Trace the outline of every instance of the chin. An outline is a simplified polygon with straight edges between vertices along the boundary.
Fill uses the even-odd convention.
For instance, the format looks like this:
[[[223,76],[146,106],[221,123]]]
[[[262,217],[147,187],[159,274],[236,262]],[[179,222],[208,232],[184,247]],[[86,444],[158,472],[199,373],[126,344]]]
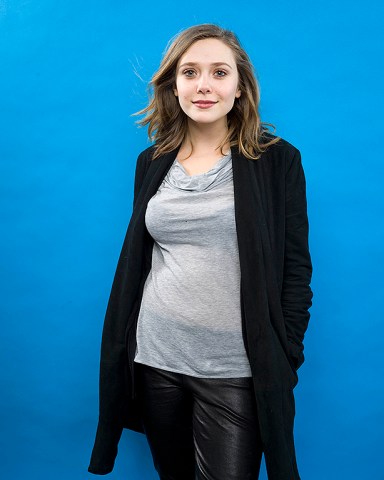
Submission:
[[[208,116],[208,115],[200,115],[198,116],[188,116],[189,120],[190,120],[197,124],[208,125],[223,122],[226,118],[226,116],[221,117],[217,118],[218,117],[213,118]]]

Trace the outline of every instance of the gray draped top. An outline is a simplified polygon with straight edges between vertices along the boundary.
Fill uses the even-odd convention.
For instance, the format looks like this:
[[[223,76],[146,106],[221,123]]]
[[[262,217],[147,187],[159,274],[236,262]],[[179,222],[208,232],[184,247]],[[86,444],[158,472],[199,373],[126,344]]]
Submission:
[[[232,159],[229,154],[221,158],[207,173],[190,176],[176,158],[158,190],[148,203],[145,219],[147,229],[154,240],[151,270],[145,284],[138,320],[136,362],[162,369],[198,377],[216,378],[252,376],[242,337],[240,298],[240,270],[234,210]]]

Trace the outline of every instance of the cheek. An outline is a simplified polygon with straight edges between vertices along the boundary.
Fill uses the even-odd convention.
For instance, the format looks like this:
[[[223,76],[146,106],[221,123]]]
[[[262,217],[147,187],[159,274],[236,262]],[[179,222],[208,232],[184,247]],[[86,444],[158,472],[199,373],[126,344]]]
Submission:
[[[189,105],[193,98],[194,94],[190,89],[182,88],[184,89],[179,90],[179,97],[178,95],[179,102],[181,106],[186,107]]]
[[[184,96],[189,94],[191,90],[191,83],[193,82],[189,82],[184,79],[179,79],[177,80],[176,81],[176,87],[179,96]]]
[[[179,93],[181,97],[186,98],[190,97],[191,96],[193,92],[193,87],[192,89],[191,84],[181,84],[180,86]]]
[[[185,93],[184,91],[178,91],[177,102],[178,100],[179,107],[180,107],[182,111],[186,112],[186,111],[188,108],[189,103],[188,98]]]
[[[225,98],[228,102],[232,102],[234,101],[236,97],[237,87],[232,87],[232,86],[229,88],[225,90],[227,91],[223,92],[224,99]]]

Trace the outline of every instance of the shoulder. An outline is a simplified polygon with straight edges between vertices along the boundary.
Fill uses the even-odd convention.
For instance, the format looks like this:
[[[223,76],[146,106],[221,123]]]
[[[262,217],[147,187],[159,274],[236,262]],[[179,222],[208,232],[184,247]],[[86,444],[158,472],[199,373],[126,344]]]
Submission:
[[[147,148],[139,153],[137,160],[137,163],[144,163],[149,162],[152,160],[155,147],[152,145]]]
[[[144,150],[139,154],[137,158],[135,170],[134,193],[134,204],[136,203],[136,199],[139,193],[140,189],[149,167],[153,154],[153,147],[151,146]]]
[[[147,171],[151,162],[153,157],[154,148],[155,147],[151,146],[144,150],[140,153],[139,154],[136,161],[136,178],[139,179],[143,177]]]
[[[277,155],[291,155],[293,156],[299,153],[299,150],[292,144],[286,140],[281,137],[278,137],[268,132],[264,132],[262,136],[263,143],[268,143],[273,140],[278,139],[277,143],[274,143],[268,147],[266,152]]]
[[[260,160],[264,160],[266,164],[272,164],[279,168],[283,168],[287,172],[292,166],[301,164],[301,155],[299,149],[289,142],[281,137],[277,137],[269,133],[263,135],[267,143],[272,140],[278,138],[278,141],[269,146],[263,154],[261,155]]]

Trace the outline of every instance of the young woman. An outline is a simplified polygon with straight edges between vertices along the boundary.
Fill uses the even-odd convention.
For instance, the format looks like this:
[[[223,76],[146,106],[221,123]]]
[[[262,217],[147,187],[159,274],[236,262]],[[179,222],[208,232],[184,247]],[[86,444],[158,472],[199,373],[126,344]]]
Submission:
[[[169,47],[152,81],[153,95],[141,123],[148,126],[154,145],[139,155],[136,168],[133,211],[114,280],[103,331],[100,382],[100,419],[89,471],[103,475],[113,469],[119,439],[124,427],[146,433],[156,468],[162,480],[242,480],[258,478],[261,457],[264,452],[269,480],[299,480],[295,457],[293,434],[294,408],[293,389],[297,382],[297,370],[303,361],[303,340],[309,319],[311,266],[308,244],[305,181],[299,151],[287,142],[271,135],[261,122],[258,110],[259,92],[250,60],[234,34],[215,25],[204,24],[192,27],[180,33]]]

